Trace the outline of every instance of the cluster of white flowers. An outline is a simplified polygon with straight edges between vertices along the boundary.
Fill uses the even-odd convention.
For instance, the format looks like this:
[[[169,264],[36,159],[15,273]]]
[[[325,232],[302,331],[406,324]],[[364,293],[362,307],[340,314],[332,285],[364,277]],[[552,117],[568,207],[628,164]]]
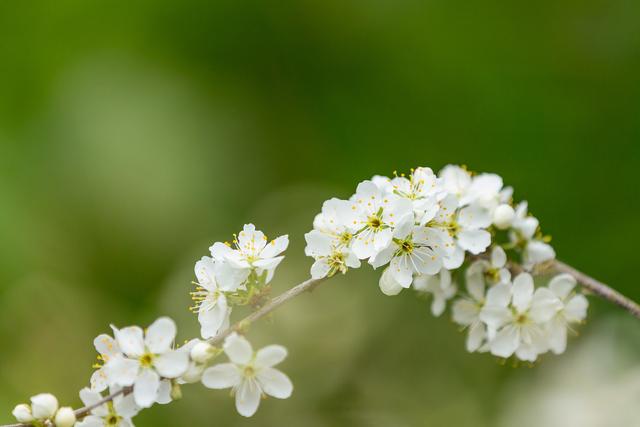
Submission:
[[[505,187],[502,178],[495,174],[472,174],[464,167],[448,165],[436,175],[430,168],[420,167],[393,178],[377,176],[358,185],[355,194],[345,200],[334,198],[326,201],[314,221],[314,229],[305,235],[307,244],[305,252],[316,260],[311,269],[311,276],[319,279],[359,267],[364,259],[375,269],[385,267],[379,279],[380,290],[387,295],[395,295],[409,287],[432,296],[432,313],[437,317],[445,311],[447,301],[459,295],[453,306],[453,320],[469,330],[467,346],[468,351],[488,351],[503,358],[514,355],[522,360],[532,361],[547,350],[562,353],[566,346],[567,325],[585,319],[587,304],[585,296],[571,294],[575,282],[571,276],[564,275],[554,278],[548,286],[534,290],[533,277],[527,273],[520,274],[511,284],[510,265],[530,272],[537,266],[555,258],[555,252],[539,229],[539,221],[527,213],[527,202],[513,206],[511,187]],[[464,271],[468,295],[459,294],[456,277]]]
[[[313,223],[314,229],[305,235],[307,255],[315,258],[311,270],[312,282],[357,268],[364,259],[375,269],[384,267],[378,285],[385,295],[396,295],[408,287],[432,297],[431,312],[440,317],[451,299],[453,320],[468,330],[467,350],[532,361],[545,352],[563,353],[570,325],[586,319],[587,299],[574,291],[576,279],[563,273],[536,288],[531,272],[555,257],[554,251],[540,231],[538,221],[528,213],[526,201],[514,206],[511,187],[504,187],[502,178],[494,174],[472,174],[463,167],[448,165],[437,175],[424,166],[393,178],[376,176],[359,184],[354,195],[345,200],[333,198],[325,202]],[[59,408],[57,399],[48,393],[31,397],[31,404],[18,404],[12,412],[19,422],[36,426],[81,427],[133,427],[132,417],[156,403],[165,404],[182,397],[181,385],[199,382],[211,389],[230,388],[239,414],[252,417],[264,397],[289,398],[294,387],[286,375],[273,367],[287,358],[286,348],[272,344],[255,352],[247,339],[237,333],[245,329],[243,321],[230,332],[230,317],[234,306],[262,307],[270,302],[270,284],[289,242],[287,235],[270,240],[252,224],[246,224],[230,243],[215,242],[210,248],[210,254],[195,263],[196,289],[191,293],[202,336],[177,347],[175,321],[162,316],[145,329],[135,326],[120,328],[112,326],[113,336],[103,333],[94,339],[99,361],[87,387],[79,392],[86,409],[75,411],[68,407]],[[212,364],[224,352],[229,359],[229,363]],[[466,293],[455,283],[462,274],[465,280]],[[511,270],[519,273],[512,281]],[[215,347],[225,337],[222,347]]]
[[[59,427],[72,427],[76,422],[76,417],[72,408],[68,407],[59,407],[58,400],[54,395],[47,393],[42,393],[31,397],[30,404],[21,403],[16,406],[12,413],[19,423],[29,423],[43,425],[49,425],[52,423]]]

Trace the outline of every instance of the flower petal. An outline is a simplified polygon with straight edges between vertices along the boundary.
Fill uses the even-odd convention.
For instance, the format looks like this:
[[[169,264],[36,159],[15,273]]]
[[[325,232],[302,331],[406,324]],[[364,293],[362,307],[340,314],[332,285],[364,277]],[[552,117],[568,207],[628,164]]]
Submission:
[[[575,277],[569,274],[565,273],[563,274],[559,274],[552,278],[548,285],[549,289],[558,297],[563,300],[566,298],[573,289],[577,283]]]
[[[127,355],[133,357],[141,357],[144,353],[144,347],[143,330],[137,326],[133,326],[120,329],[119,330],[114,328],[114,335],[121,350]]]
[[[287,249],[289,242],[288,235],[283,235],[268,243],[261,252],[260,255],[261,258],[270,258],[274,257],[278,255]]]
[[[138,360],[130,359],[121,356],[117,356],[104,365],[104,370],[107,376],[107,380],[110,386],[118,385],[123,387],[132,385],[137,377],[140,366]]]
[[[286,348],[280,345],[269,345],[259,350],[256,355],[255,361],[257,365],[264,367],[271,367],[276,365],[283,361],[287,357],[287,352]]]
[[[506,253],[505,252],[503,248],[499,246],[495,246],[492,251],[491,256],[491,263],[494,268],[501,268],[505,266],[507,259]]]
[[[520,273],[514,280],[512,289],[513,293],[512,302],[517,311],[521,313],[527,310],[531,304],[533,295],[534,285],[532,276],[527,273]]]
[[[143,369],[142,371],[135,381],[133,394],[136,404],[142,408],[147,408],[152,406],[155,402],[158,395],[160,384],[160,377],[153,369]]]
[[[240,415],[247,417],[252,416],[257,411],[260,401],[262,393],[259,386],[255,380],[245,380],[240,385],[236,391],[236,407]]]
[[[498,331],[495,337],[490,344],[490,349],[492,354],[504,358],[510,357],[517,349],[520,343],[520,338],[518,329],[513,326],[508,326]]]
[[[457,236],[459,246],[471,253],[476,255],[484,252],[491,242],[491,236],[489,232],[485,230],[464,230],[459,232]]]
[[[188,369],[189,361],[189,354],[183,351],[170,351],[156,356],[153,363],[155,368],[162,377],[167,378],[176,378],[183,374]]]
[[[120,350],[116,340],[110,336],[106,334],[102,334],[97,336],[94,340],[94,346],[98,352],[102,355],[111,357],[114,356],[120,352]]]
[[[226,338],[223,347],[224,351],[233,363],[243,365],[249,362],[253,355],[253,350],[248,340],[242,336],[234,332]]]
[[[263,391],[269,395],[279,399],[286,399],[292,394],[293,386],[290,380],[285,374],[278,370],[273,368],[264,368],[258,372],[257,379]]]
[[[155,354],[163,353],[169,351],[177,333],[176,325],[174,321],[167,317],[161,317],[151,324],[146,332],[145,341],[144,341],[149,351]]]
[[[79,397],[85,406],[92,406],[96,404],[102,400],[103,396],[98,392],[94,390],[87,388],[83,388],[79,393]],[[105,416],[109,413],[108,409],[106,405],[101,405],[91,410],[92,414],[100,416]]]
[[[587,314],[588,302],[586,296],[579,294],[570,299],[570,300],[566,305],[564,311],[566,319],[571,322],[579,322],[585,319]]]
[[[201,381],[205,387],[212,389],[221,389],[234,387],[240,384],[241,378],[240,372],[237,366],[231,363],[225,363],[216,365],[207,369],[203,372]]]

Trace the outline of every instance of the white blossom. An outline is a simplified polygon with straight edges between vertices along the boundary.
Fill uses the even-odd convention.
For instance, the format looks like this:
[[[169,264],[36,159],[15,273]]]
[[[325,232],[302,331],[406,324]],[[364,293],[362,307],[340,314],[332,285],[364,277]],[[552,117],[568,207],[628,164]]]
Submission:
[[[504,358],[509,357],[515,353],[519,359],[527,361],[535,361],[538,355],[546,351],[547,347],[544,330],[544,326],[555,314],[559,308],[560,302],[556,296],[547,288],[539,288],[534,291],[533,278],[527,273],[522,273],[514,279],[513,285],[501,284],[496,285],[489,290],[486,303],[479,316],[488,326],[491,353]]]
[[[90,414],[77,423],[75,427],[133,427],[132,418],[137,415],[141,408],[136,405],[133,394],[123,395],[121,394],[113,398],[112,402],[100,405],[90,411]],[[102,400],[103,396],[99,393],[88,388],[85,388],[80,391],[80,398],[85,406],[91,406],[96,404]],[[115,387],[111,392],[111,394],[119,390]]]
[[[442,186],[447,193],[454,196],[457,200],[461,200],[465,198],[472,181],[471,174],[465,169],[456,165],[447,165],[439,172],[439,176],[442,180]]]
[[[195,306],[191,309],[198,313],[198,320],[201,326],[201,336],[206,339],[213,337],[222,329],[225,329],[229,324],[229,318],[232,310],[229,306],[224,291],[229,289],[223,289],[218,284],[215,275],[215,262],[212,258],[204,257],[195,264],[195,272],[198,282],[196,291],[191,293],[192,298],[195,302]]]
[[[113,327],[115,336],[122,353],[109,361],[105,366],[108,381],[110,386],[133,386],[133,394],[136,404],[143,408],[152,406],[159,399],[166,402],[166,382],[160,380],[178,378],[187,370],[189,363],[189,356],[187,352],[173,350],[172,345],[176,335],[176,325],[170,318],[162,317],[157,320],[144,332],[140,327],[134,326],[118,329]]]
[[[522,264],[525,269],[530,269],[536,265],[555,258],[555,252],[551,246],[535,235],[539,224],[537,219],[527,213],[527,202],[522,202],[516,207],[515,216],[510,234],[510,238],[514,244],[522,248]]]
[[[550,350],[556,354],[560,354],[564,352],[566,348],[567,338],[567,331],[570,324],[582,322],[586,317],[588,302],[584,295],[572,292],[576,284],[576,279],[569,274],[559,274],[549,282],[548,287],[561,302],[561,306],[553,317],[549,322],[547,326],[548,341]]]
[[[117,356],[122,354],[121,353],[119,346],[116,340],[107,334],[100,334],[93,341],[95,349],[99,354],[98,359],[101,363],[97,364],[94,372],[90,380],[90,384],[92,389],[98,392],[104,391],[108,386],[107,374],[104,365]]]
[[[217,242],[210,248],[211,254],[216,263],[216,278],[222,286],[233,290],[242,285],[254,270],[259,277],[266,272],[265,283],[269,283],[272,278],[276,268],[285,256],[279,255],[287,249],[289,241],[287,235],[281,236],[269,242],[267,237],[252,224],[245,224],[242,230],[234,240],[233,245]]]
[[[481,259],[473,262],[467,270],[466,275],[467,281],[474,281],[486,279],[490,284],[503,283],[507,283],[511,280],[511,275],[509,271],[506,267],[507,263],[507,256],[503,248],[496,246],[492,250],[489,260]]]
[[[313,279],[318,279],[336,274],[338,272],[345,274],[349,268],[360,268],[361,262],[349,247],[338,243],[331,236],[313,229],[311,232],[305,234],[305,238],[307,245],[304,252],[309,256],[314,257],[315,261],[311,268],[311,275]]]
[[[388,247],[382,250],[370,258],[369,262],[375,269],[389,263],[389,273],[395,281],[406,289],[411,285],[414,274],[435,274],[439,272],[442,266],[442,259],[444,252],[444,246],[439,233],[434,230],[425,227],[415,226],[412,217],[407,217],[394,229],[391,242]]]
[[[287,354],[286,348],[278,345],[271,345],[254,352],[249,342],[243,337],[233,332],[225,341],[223,348],[231,363],[218,364],[205,370],[202,377],[202,382],[207,388],[218,389],[231,388],[235,397],[236,407],[239,413],[246,417],[250,417],[257,411],[261,398],[267,395],[281,399],[286,399],[291,395],[293,388],[292,383],[286,375],[272,367],[283,361]]]
[[[452,281],[450,270],[442,269],[439,274],[431,275],[420,275],[415,278],[413,284],[414,288],[421,292],[430,293],[433,297],[431,308],[432,314],[437,317],[443,313],[446,307],[446,302],[454,296],[457,290],[456,286]]]
[[[352,246],[352,250],[359,259],[365,259],[373,256],[378,252],[386,248],[391,242],[394,227],[408,216],[413,216],[413,210],[411,201],[392,194],[387,194],[371,181],[364,181],[358,185],[355,195],[351,197],[352,222],[357,230]]]
[[[476,274],[468,269],[466,275],[466,287],[468,295],[455,301],[452,306],[452,315],[454,322],[468,329],[466,344],[466,348],[468,352],[482,351],[486,351],[487,328],[480,318],[480,314],[485,304],[485,276]]]

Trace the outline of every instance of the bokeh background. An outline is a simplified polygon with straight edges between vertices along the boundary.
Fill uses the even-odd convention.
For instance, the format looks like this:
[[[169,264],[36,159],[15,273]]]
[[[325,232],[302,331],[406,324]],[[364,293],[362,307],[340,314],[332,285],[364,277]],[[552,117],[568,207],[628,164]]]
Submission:
[[[148,324],[159,315],[172,315],[179,323],[181,340],[197,335],[197,321],[187,312],[194,263],[215,240],[225,240],[251,220],[271,236],[288,233],[292,242],[274,283],[276,293],[304,279],[311,263],[303,255],[304,235],[325,198],[349,196],[359,180],[424,164],[437,170],[451,162],[503,175],[550,233],[559,257],[640,301],[638,278],[640,127],[640,2],[627,0],[509,2],[375,1],[97,1],[61,0],[54,2],[0,2],[0,421],[11,421],[10,408],[37,392],[52,391],[66,404],[78,405],[77,391],[87,383],[96,356],[90,342],[110,325]],[[250,332],[256,346],[275,342],[288,346],[291,357],[281,366],[295,382],[294,396],[286,401],[266,400],[251,421],[238,417],[226,392],[195,386],[184,389],[185,399],[168,406],[157,406],[137,417],[137,426],[427,426],[640,426],[640,323],[606,303],[591,299],[590,319],[563,357],[546,357],[533,368],[504,366],[490,356],[465,353],[463,336],[446,316],[432,319],[428,303],[407,292],[390,299],[377,288],[377,274],[365,268],[336,279],[285,307]]]

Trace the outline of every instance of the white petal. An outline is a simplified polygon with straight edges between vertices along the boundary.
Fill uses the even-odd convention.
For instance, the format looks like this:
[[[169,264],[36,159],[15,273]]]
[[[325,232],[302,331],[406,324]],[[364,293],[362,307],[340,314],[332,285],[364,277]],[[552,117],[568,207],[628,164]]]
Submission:
[[[397,257],[392,260],[388,269],[393,279],[394,280],[403,287],[406,288],[410,287],[413,279],[413,271],[409,264],[408,259],[402,259],[405,257],[397,258]]]
[[[133,384],[138,374],[139,368],[140,366],[138,361],[133,359],[129,359],[121,356],[117,356],[104,365],[104,370],[107,376],[107,379],[110,386],[116,385],[125,387]]]
[[[513,293],[513,306],[521,313],[527,310],[531,303],[533,295],[534,285],[532,276],[527,273],[521,273],[514,279],[512,291]]]
[[[216,365],[207,369],[203,372],[201,381],[205,387],[212,389],[219,389],[230,388],[238,385],[241,380],[241,376],[238,367],[231,363],[225,363]]]
[[[259,350],[256,354],[255,363],[260,366],[265,367],[271,367],[276,365],[283,361],[287,357],[287,352],[286,348],[280,345],[269,345]]]
[[[171,394],[172,384],[170,380],[161,380],[157,396],[155,402],[164,405],[172,402]]]
[[[383,271],[383,272],[379,280],[379,286],[381,290],[385,295],[392,296],[399,294],[404,288],[394,279],[389,271],[389,267]]]
[[[289,398],[293,390],[293,386],[290,380],[285,374],[278,370],[273,368],[264,368],[259,371],[257,375],[257,379],[263,391],[267,394],[276,398],[283,399]]]
[[[587,314],[588,302],[586,296],[579,294],[570,299],[570,300],[566,305],[564,311],[566,319],[571,322],[579,322],[585,319]]]
[[[89,415],[84,418],[76,423],[74,427],[104,427],[104,419],[101,417],[93,415]]]
[[[133,393],[136,404],[142,408],[146,408],[150,407],[155,403],[158,393],[160,385],[160,378],[154,370],[150,369],[143,369],[142,371],[136,380],[134,385],[134,389]]]
[[[369,264],[375,269],[381,266],[385,265],[390,262],[394,254],[397,249],[397,245],[393,244],[387,247],[376,254],[369,259]]]
[[[261,251],[260,256],[262,258],[270,258],[275,257],[287,249],[289,242],[288,235],[284,235],[279,237],[265,245],[264,249]]]
[[[480,310],[479,318],[489,326],[495,329],[500,327],[512,319],[512,313],[508,308],[504,307],[486,305]]]
[[[391,229],[387,228],[382,230],[375,233],[374,242],[374,247],[377,252],[387,247],[391,242],[393,237],[393,233]]]
[[[252,380],[245,380],[240,385],[236,391],[236,407],[239,414],[246,417],[250,417],[257,411],[261,397],[261,391],[256,381]]]
[[[452,315],[454,322],[464,326],[469,325],[475,322],[478,318],[480,311],[479,306],[474,302],[470,301],[466,299],[457,299],[452,305]]]
[[[574,288],[576,284],[576,279],[570,274],[565,273],[563,274],[559,274],[552,278],[548,285],[549,289],[557,296],[561,299],[564,300]]]
[[[491,306],[506,307],[509,303],[511,299],[512,291],[512,286],[509,284],[501,284],[503,283],[492,286],[487,292],[486,300],[486,304]]]
[[[310,273],[313,279],[319,279],[327,276],[331,270],[331,268],[327,262],[327,258],[321,258],[316,260],[313,264],[311,268]]]
[[[529,344],[521,343],[516,350],[516,357],[524,361],[534,362],[536,360],[539,353],[538,349],[533,345]]]
[[[134,326],[118,329],[114,329],[114,333],[120,349],[127,355],[133,357],[139,357],[143,355],[145,350],[144,347],[143,331],[140,327]]]
[[[548,333],[548,344],[551,351],[555,354],[562,354],[566,350],[567,340],[567,330],[566,326],[563,322],[559,320],[555,320],[550,323]]]
[[[458,243],[461,247],[471,253],[476,255],[484,252],[491,242],[491,234],[485,230],[464,230],[457,234]]]
[[[530,310],[530,315],[533,320],[538,323],[542,323],[546,322],[552,318],[562,306],[561,302],[553,292],[547,288],[538,288],[534,294]]]
[[[492,251],[491,256],[491,263],[494,268],[501,268],[505,266],[507,259],[506,253],[505,252],[503,248],[499,246],[495,246]]]
[[[555,252],[551,246],[543,242],[539,241],[530,241],[527,245],[524,251],[523,256],[523,263],[527,269],[533,266],[555,258]]]
[[[127,418],[131,418],[138,414],[140,409],[135,403],[135,397],[131,394],[124,396],[119,396],[114,399],[114,408],[117,414],[123,417]]]
[[[153,365],[160,375],[165,378],[176,378],[183,374],[187,370],[189,363],[189,357],[188,353],[181,351],[171,351],[158,355],[154,360]]]
[[[467,338],[466,343],[466,348],[468,352],[474,352],[478,350],[486,338],[486,327],[480,322],[476,322],[471,325],[469,329]]]
[[[233,363],[243,365],[248,363],[253,356],[253,351],[251,345],[247,339],[240,335],[234,332],[226,338],[223,347],[224,351]]]
[[[458,216],[458,221],[461,226],[466,229],[475,229],[486,228],[491,225],[492,219],[489,210],[476,205],[472,205],[466,207],[461,210]]]
[[[246,281],[250,273],[250,268],[236,268],[227,262],[225,261],[216,262],[216,275],[220,288],[225,291],[235,291],[240,285]]]
[[[111,357],[114,356],[120,352],[119,347],[115,339],[110,336],[106,334],[101,334],[94,339],[94,346],[98,352],[102,355]]]
[[[162,317],[158,319],[146,330],[145,343],[148,349],[152,353],[157,354],[169,351],[176,335],[176,325],[174,321],[167,317]]]
[[[444,311],[446,307],[446,300],[440,295],[434,294],[433,296],[433,300],[431,306],[431,311],[434,317],[439,317]]]
[[[79,393],[80,398],[85,406],[92,406],[102,400],[103,396],[98,392],[94,390],[87,388],[83,388]],[[91,410],[91,413],[100,416],[104,416],[108,415],[109,411],[106,405],[101,405]]]
[[[95,370],[90,379],[90,385],[92,390],[97,392],[101,392],[107,389],[108,385],[108,379],[107,374],[104,368],[99,369]]]
[[[217,283],[215,277],[215,261],[211,258],[205,256],[195,264],[194,271],[198,281],[199,285],[208,290],[211,291],[215,290],[217,287]]]
[[[512,326],[507,326],[499,331],[490,344],[491,354],[505,358],[506,358],[511,356],[517,349],[520,343],[519,330]]]
[[[443,261],[443,265],[446,269],[451,270],[457,269],[461,266],[464,261],[464,251],[459,245],[455,245],[454,251],[450,254],[444,257]]]
[[[305,239],[307,243],[305,250],[305,254],[308,256],[326,256],[330,255],[332,251],[331,242],[331,237],[317,230],[313,230],[305,234]]]

